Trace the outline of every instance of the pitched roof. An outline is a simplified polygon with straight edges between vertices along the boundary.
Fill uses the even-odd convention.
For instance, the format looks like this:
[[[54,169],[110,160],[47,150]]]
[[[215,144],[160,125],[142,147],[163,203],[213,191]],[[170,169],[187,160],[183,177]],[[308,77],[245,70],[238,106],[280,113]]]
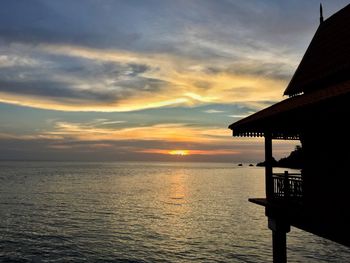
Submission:
[[[350,4],[348,5],[320,24],[302,60],[284,93],[286,95],[292,96],[303,93],[306,93],[316,89],[321,89],[328,85],[336,83],[348,78],[350,74]]]

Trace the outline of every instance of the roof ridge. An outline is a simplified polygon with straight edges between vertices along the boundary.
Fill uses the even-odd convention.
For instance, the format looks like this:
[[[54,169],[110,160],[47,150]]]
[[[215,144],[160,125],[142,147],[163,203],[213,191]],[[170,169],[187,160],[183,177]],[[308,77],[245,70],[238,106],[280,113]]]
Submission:
[[[348,61],[350,46],[350,4],[349,4],[338,11],[328,18],[323,21],[318,27],[299,64],[285,90],[284,95],[292,96],[304,92],[308,92],[316,86],[318,88],[322,88],[322,84],[339,81],[349,78],[345,76],[348,75],[350,68]]]

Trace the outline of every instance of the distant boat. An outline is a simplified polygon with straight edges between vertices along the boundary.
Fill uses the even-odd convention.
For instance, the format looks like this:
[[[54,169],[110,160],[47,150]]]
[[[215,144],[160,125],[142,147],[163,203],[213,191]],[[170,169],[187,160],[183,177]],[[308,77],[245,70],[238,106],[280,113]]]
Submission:
[[[243,166],[243,164],[241,163],[239,164],[237,165],[239,166]]]

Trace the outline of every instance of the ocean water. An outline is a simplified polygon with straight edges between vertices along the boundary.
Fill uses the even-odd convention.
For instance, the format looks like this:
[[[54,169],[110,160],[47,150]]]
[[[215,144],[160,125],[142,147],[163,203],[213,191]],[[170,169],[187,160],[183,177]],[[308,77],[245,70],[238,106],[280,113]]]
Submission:
[[[0,262],[271,262],[271,233],[268,229],[264,209],[247,201],[248,197],[264,197],[264,170],[258,167],[238,166],[234,164],[205,163],[95,163],[38,162],[0,162]],[[289,262],[350,262],[350,249],[297,229],[293,228],[288,235],[288,254]]]

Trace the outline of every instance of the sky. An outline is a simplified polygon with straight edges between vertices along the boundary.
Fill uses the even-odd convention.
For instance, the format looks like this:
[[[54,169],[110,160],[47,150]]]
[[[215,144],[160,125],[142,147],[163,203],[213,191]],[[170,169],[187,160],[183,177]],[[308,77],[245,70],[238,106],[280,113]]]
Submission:
[[[286,98],[282,94],[302,57],[319,23],[319,1],[235,0],[62,0],[58,1],[38,0],[0,0],[0,160],[114,161],[199,161],[254,162],[263,160],[264,147],[261,139],[232,137],[227,125]],[[347,0],[322,1],[325,19],[348,4]],[[273,144],[275,157],[287,156],[297,142],[277,141]]]

